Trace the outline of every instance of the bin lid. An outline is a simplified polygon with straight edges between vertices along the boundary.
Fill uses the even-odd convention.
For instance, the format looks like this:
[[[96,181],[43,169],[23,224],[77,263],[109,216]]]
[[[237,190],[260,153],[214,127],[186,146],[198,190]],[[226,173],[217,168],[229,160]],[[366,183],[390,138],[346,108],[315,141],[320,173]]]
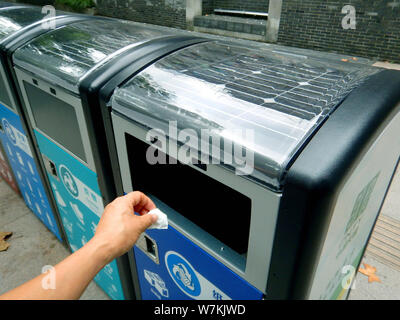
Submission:
[[[42,8],[38,7],[30,6],[23,7],[17,6],[11,6],[7,5],[6,8],[0,9],[0,43],[4,42],[9,37],[18,32],[21,32],[22,29],[31,25],[35,23],[39,23],[41,20],[45,20],[49,18],[46,13],[42,13]],[[60,13],[56,14],[59,15]]]
[[[18,5],[19,4],[14,3],[4,2],[0,2],[0,8],[3,8],[10,7]]]
[[[351,91],[379,69],[353,62],[345,62],[307,56],[291,55],[288,48],[282,53],[267,46],[263,50],[257,46],[244,46],[235,42],[213,41],[192,46],[173,53],[143,70],[114,92],[111,102],[112,108],[145,127],[159,129],[172,140],[168,130],[176,125],[178,129],[177,140],[182,131],[180,143],[197,151],[206,160],[217,158],[222,165],[275,190],[281,190],[283,183],[283,178],[290,161],[306,140]],[[209,148],[204,148],[199,141],[211,141],[207,136],[209,132],[218,142],[215,146],[219,151],[215,153]],[[247,165],[251,164],[251,156],[254,161],[253,169],[245,166],[244,157],[235,160],[234,146],[249,156]],[[195,133],[195,139],[189,138]]]
[[[78,93],[80,80],[91,71],[118,55],[122,51],[146,41],[168,35],[174,32],[165,28],[116,19],[95,19],[64,26],[40,36],[16,51],[13,58],[15,64],[73,92]]]

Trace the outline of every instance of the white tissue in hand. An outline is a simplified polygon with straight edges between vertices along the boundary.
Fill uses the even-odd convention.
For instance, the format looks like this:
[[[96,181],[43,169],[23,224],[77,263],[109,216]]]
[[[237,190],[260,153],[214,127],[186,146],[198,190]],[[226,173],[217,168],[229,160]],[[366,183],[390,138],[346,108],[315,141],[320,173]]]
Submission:
[[[157,216],[158,218],[156,222],[154,224],[149,227],[149,229],[168,229],[168,219],[167,215],[160,210],[158,209],[154,209],[150,211],[149,210],[148,214],[153,214]]]

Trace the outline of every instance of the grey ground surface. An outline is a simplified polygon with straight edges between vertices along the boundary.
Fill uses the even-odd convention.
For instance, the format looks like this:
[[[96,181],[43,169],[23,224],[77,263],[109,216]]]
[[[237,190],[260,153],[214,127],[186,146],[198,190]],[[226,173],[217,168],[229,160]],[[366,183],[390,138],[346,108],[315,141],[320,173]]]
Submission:
[[[7,240],[10,245],[7,251],[0,252],[0,294],[4,293],[33,278],[41,273],[44,266],[49,265],[55,265],[69,255],[68,251],[57,239],[26,206],[24,202],[2,179],[0,182],[0,231],[10,231],[14,234]],[[81,299],[88,300],[102,300],[109,299],[107,295],[92,281],[86,290]]]

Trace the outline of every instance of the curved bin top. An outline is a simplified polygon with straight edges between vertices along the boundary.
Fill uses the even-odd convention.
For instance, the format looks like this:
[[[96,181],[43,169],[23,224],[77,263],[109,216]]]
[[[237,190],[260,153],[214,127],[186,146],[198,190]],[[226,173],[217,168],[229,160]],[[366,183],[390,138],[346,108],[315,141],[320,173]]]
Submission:
[[[114,58],[126,50],[150,40],[180,33],[171,29],[116,19],[99,18],[82,22],[73,23],[56,29],[38,37],[26,45],[16,50],[12,58],[15,64],[59,86],[75,93],[79,93],[79,85],[82,79],[95,69]]]
[[[284,176],[290,162],[312,134],[346,97],[353,89],[362,84],[365,79],[380,70],[364,65],[308,56],[302,56],[278,52],[276,46],[267,46],[263,49],[258,45],[242,45],[237,42],[211,41],[180,50],[162,59],[143,70],[114,92],[112,99],[112,108],[148,129],[158,128],[168,135],[170,121],[175,122],[179,130],[186,129],[180,142],[195,149],[208,163],[215,157],[223,166],[276,191],[281,190],[284,183]],[[245,151],[250,163],[254,160],[251,168],[236,160],[233,145]],[[201,133],[207,133],[216,139],[215,149],[201,147],[200,140],[209,143],[211,138]]]
[[[24,31],[24,29],[33,25],[36,24],[44,23],[50,19],[47,13],[42,13],[42,8],[35,6],[6,6],[2,8],[0,6],[0,44],[6,41],[11,37]],[[55,16],[60,16],[65,15],[65,12],[57,11]],[[43,26],[45,29],[47,25],[43,24]]]

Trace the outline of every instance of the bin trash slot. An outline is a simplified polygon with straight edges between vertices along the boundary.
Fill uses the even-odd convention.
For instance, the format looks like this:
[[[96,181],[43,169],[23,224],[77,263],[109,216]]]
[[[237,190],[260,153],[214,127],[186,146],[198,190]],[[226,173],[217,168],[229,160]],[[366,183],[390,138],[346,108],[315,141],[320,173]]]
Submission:
[[[154,263],[159,264],[159,260],[158,247],[156,241],[151,238],[147,234],[143,233],[141,235],[136,243],[136,247],[140,249],[145,255],[151,259]]]
[[[149,238],[145,236],[146,248],[147,252],[152,255],[155,256],[156,254],[156,247],[153,241]]]
[[[58,180],[60,180],[59,179],[55,163],[52,160],[48,159],[44,154],[43,157],[43,161],[47,172],[52,176]]]

